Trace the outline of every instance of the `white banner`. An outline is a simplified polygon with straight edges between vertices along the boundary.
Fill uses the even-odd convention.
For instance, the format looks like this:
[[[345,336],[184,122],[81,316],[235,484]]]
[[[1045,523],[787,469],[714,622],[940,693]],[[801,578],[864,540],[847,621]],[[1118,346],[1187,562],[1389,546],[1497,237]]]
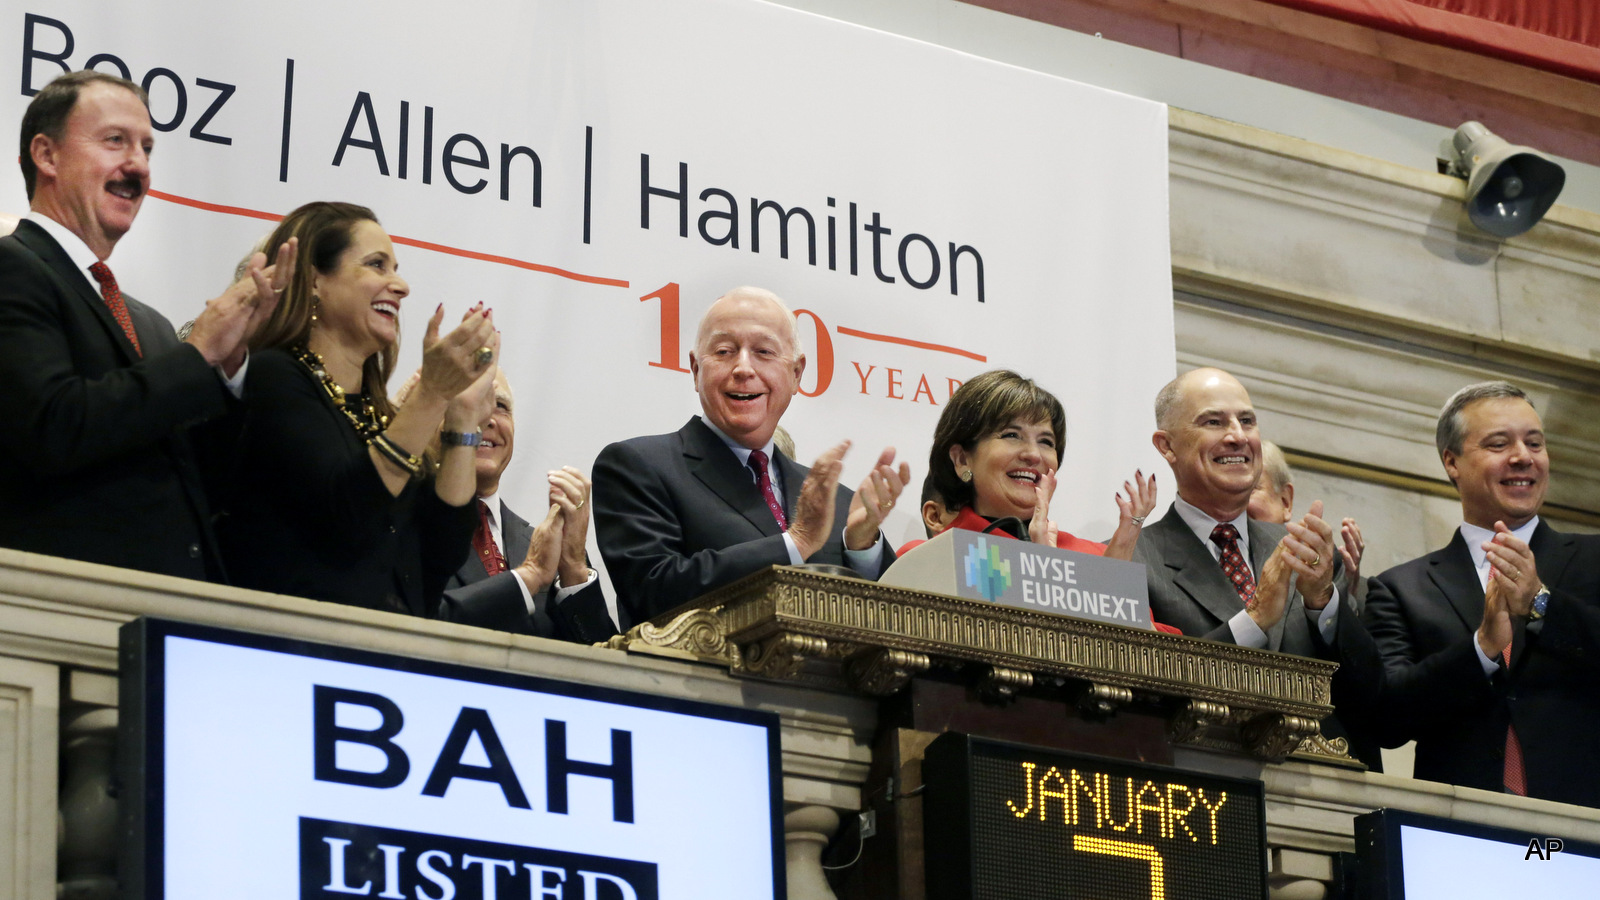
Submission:
[[[772,713],[649,696],[182,624],[141,621],[123,631],[124,653],[143,643],[144,681],[129,673],[123,746],[143,760],[143,771],[124,770],[125,783],[143,805],[143,819],[128,829],[143,849],[143,879],[123,873],[130,895],[153,900],[189,898],[392,898],[426,900],[565,897],[571,900],[671,900],[779,897],[778,720]]]
[[[784,422],[804,463],[844,437],[856,441],[844,478],[853,487],[882,446],[895,445],[921,485],[934,423],[954,386],[982,370],[1013,367],[1061,396],[1069,418],[1054,515],[1070,532],[1103,541],[1116,525],[1113,493],[1136,468],[1165,470],[1149,443],[1153,394],[1174,373],[1164,106],[753,0],[483,1],[458,14],[425,2],[335,3],[286,0],[267,8],[172,0],[153,7],[74,0],[8,0],[0,67],[11,75],[0,118],[16,127],[31,93],[66,68],[119,72],[148,85],[158,132],[150,198],[112,260],[123,287],[181,323],[227,283],[235,264],[278,216],[311,199],[346,200],[372,206],[393,236],[413,293],[404,306],[402,374],[417,365],[423,323],[439,301],[453,317],[480,300],[491,306],[507,341],[503,361],[518,396],[518,450],[502,490],[525,517],[542,513],[544,471],[568,463],[586,470],[607,442],[677,429],[699,408],[686,365],[699,316],[714,298],[739,283],[769,287],[795,307],[810,365]],[[901,503],[887,529],[892,544],[922,535],[915,503]],[[0,171],[0,211],[26,211],[19,171]]]

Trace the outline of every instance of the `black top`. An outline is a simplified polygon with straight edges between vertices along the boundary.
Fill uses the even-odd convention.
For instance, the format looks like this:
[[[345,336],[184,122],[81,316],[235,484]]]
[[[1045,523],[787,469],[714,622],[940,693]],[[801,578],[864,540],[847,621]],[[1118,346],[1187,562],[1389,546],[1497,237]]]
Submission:
[[[243,587],[431,617],[435,615],[446,580],[466,560],[477,519],[474,506],[451,507],[437,498],[431,479],[411,482],[398,497],[391,495],[350,421],[326,394],[319,379],[288,353],[271,349],[251,355],[242,411],[224,421],[225,438],[235,446],[232,463],[214,490],[223,513],[216,527],[232,581]],[[360,396],[346,398],[359,409]]]

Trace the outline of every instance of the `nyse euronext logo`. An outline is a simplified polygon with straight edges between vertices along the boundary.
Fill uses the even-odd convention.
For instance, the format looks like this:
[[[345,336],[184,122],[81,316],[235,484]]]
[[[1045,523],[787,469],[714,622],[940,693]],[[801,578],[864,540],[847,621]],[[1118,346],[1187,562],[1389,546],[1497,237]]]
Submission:
[[[996,601],[1012,584],[1010,561],[1000,561],[997,546],[990,546],[985,538],[980,538],[970,547],[964,562],[965,583],[968,588],[976,588],[985,600]]]

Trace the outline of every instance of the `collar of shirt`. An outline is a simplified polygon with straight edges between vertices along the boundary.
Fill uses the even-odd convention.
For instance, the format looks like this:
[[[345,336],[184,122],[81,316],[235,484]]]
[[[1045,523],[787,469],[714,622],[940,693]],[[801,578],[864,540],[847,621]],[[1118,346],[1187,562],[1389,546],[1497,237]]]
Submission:
[[[488,514],[487,516],[490,534],[497,548],[500,548],[503,556],[505,545],[503,535],[501,519],[501,508],[497,492],[492,494],[478,497],[486,505]]]
[[[1492,539],[1497,532],[1464,522],[1460,525],[1459,530],[1466,543],[1481,584],[1486,590],[1488,579],[1488,566],[1486,554],[1481,545]],[[1529,541],[1539,521],[1539,517],[1535,516],[1522,526],[1511,531],[1512,535],[1525,543]]]
[[[81,238],[65,226],[42,213],[35,211],[31,211],[24,217],[45,230],[47,234],[59,244],[71,260],[83,273],[91,285],[98,289],[98,285],[89,272],[89,268],[100,260]]]
[[[753,451],[731,438],[702,414],[699,419],[735,454],[741,466],[745,468],[755,483],[756,477],[749,465],[749,457]],[[776,498],[780,505],[784,502],[781,480],[781,472],[773,462],[775,458],[775,441],[769,440],[762,449],[769,461],[769,475]]]
[[[1179,496],[1174,499],[1174,507],[1180,517],[1207,549],[1213,558],[1220,560],[1221,549],[1211,540],[1212,531],[1220,522]],[[1233,524],[1239,535],[1239,548],[1246,565],[1254,572],[1250,551],[1247,513],[1242,513],[1228,524]]]

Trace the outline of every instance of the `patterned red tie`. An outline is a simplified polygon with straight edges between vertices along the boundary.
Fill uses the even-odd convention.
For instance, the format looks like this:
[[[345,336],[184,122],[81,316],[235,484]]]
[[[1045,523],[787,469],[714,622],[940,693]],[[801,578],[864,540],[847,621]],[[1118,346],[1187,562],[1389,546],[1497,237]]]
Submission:
[[[115,278],[108,266],[102,261],[97,261],[88,269],[100,286],[103,299],[112,314],[133,346],[137,354],[142,358],[142,350],[126,305]]]
[[[1503,784],[1506,792],[1525,797],[1527,792],[1523,757],[1519,739],[1513,726],[1508,723],[1503,774]],[[1511,645],[1509,644],[1503,649],[1502,658],[1508,672],[1510,667],[1511,653]]]
[[[506,572],[508,568],[506,560],[493,539],[490,523],[488,506],[482,499],[478,499],[479,524],[473,535],[473,545],[482,561],[486,572],[491,576]]]
[[[1224,573],[1231,581],[1247,609],[1252,603],[1256,588],[1256,582],[1240,551],[1238,543],[1238,533],[1234,525],[1225,523],[1216,525],[1211,535],[1211,540],[1220,548],[1220,562]]]
[[[749,459],[749,465],[754,469],[757,476],[757,483],[762,495],[779,526],[783,530],[787,531],[787,520],[783,510],[775,495],[769,473],[768,458],[762,450],[752,450]]]

